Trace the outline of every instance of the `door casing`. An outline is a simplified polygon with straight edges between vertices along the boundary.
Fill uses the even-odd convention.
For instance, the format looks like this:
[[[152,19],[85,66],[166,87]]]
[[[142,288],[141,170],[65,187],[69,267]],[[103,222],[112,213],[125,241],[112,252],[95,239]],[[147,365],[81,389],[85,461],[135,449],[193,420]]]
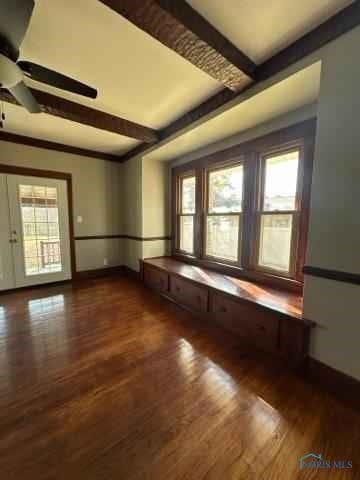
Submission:
[[[75,279],[76,275],[76,267],[75,246],[73,214],[73,200],[72,179],[72,175],[68,173],[22,167],[0,164],[0,174],[10,174],[14,175],[44,178],[62,180],[66,181],[67,185],[68,216],[69,224],[70,257],[71,271],[72,278]]]

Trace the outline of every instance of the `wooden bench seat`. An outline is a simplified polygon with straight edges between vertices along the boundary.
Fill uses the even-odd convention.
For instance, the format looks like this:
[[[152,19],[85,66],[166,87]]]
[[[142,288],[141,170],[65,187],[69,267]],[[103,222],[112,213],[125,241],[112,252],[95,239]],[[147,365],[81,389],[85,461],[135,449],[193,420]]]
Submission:
[[[286,358],[292,365],[297,366],[303,365],[308,355],[310,332],[314,324],[302,317],[302,296],[296,293],[277,289],[221,274],[211,270],[187,264],[176,260],[170,257],[160,257],[142,261],[142,277],[146,285],[211,322],[215,322],[254,346],[256,348],[264,350]]]

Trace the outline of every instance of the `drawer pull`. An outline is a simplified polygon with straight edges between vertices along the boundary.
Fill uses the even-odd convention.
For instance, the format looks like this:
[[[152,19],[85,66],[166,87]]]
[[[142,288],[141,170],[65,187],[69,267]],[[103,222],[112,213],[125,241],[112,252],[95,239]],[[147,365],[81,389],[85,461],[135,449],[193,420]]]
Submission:
[[[181,291],[181,288],[178,286],[176,286],[176,291],[179,292]]]
[[[259,331],[265,332],[266,330],[264,326],[262,325],[258,325],[258,327],[257,327]]]
[[[223,313],[226,313],[227,312],[227,308],[222,306],[220,306],[219,311]]]

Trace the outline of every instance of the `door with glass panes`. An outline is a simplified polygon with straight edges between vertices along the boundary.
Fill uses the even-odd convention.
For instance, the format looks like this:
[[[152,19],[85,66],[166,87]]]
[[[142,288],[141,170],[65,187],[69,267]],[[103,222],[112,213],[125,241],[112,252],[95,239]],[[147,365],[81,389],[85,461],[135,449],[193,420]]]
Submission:
[[[69,231],[69,219],[67,195],[67,183],[63,180],[0,174],[0,290],[29,286],[71,279],[71,269]]]

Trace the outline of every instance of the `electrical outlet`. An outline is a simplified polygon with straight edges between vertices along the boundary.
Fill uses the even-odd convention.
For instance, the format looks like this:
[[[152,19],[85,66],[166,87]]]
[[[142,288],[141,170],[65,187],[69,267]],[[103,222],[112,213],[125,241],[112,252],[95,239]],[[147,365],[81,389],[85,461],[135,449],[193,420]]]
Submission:
[[[108,266],[108,259],[106,258],[104,258],[104,262],[103,260],[104,266]]]

